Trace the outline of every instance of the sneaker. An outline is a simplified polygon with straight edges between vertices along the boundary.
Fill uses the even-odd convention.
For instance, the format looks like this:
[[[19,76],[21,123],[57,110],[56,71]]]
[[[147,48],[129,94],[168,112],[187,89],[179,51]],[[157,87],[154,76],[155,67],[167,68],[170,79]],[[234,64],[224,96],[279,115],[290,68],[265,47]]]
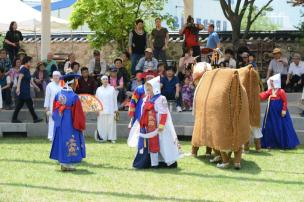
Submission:
[[[221,161],[221,156],[215,156],[214,158],[209,160],[210,163],[217,163]]]
[[[43,121],[43,119],[39,118],[33,121],[34,123],[38,123]]]
[[[113,140],[112,139],[111,143],[114,144],[117,142]]]
[[[176,107],[177,112],[182,112],[182,108],[179,106]]]
[[[228,163],[219,163],[217,164],[217,168],[226,169],[228,168],[230,164],[229,165],[229,161]]]
[[[17,119],[15,120],[10,121],[13,123],[21,123],[23,122]]]
[[[192,111],[194,109],[191,107],[190,106],[189,111]]]

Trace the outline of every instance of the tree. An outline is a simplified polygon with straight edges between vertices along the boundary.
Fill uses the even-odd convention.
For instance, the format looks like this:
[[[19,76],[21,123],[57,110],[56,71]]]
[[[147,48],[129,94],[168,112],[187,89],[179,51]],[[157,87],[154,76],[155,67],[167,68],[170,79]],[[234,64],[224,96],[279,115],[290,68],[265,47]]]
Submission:
[[[286,1],[289,3],[293,4],[293,6],[304,6],[304,0],[292,0],[290,1]]]
[[[160,16],[169,24],[173,24],[173,18],[168,14],[161,16],[161,11],[163,10],[163,7],[167,0],[78,0],[74,7],[70,20],[72,29],[76,29],[86,23],[93,32],[94,30],[94,34],[89,36],[90,41],[94,47],[99,48],[113,40],[118,44],[118,48],[122,51],[126,49],[129,31],[134,27],[134,23],[136,19],[141,18],[146,21],[150,21]]]
[[[248,9],[247,23],[246,27],[244,31],[243,39],[245,39],[249,33],[250,29],[253,24],[263,12],[264,11],[269,9],[271,4],[273,0],[267,0],[267,3],[258,10],[257,10],[256,14],[254,14],[255,4],[256,0],[237,0],[235,1],[235,5],[233,8],[232,5],[231,0],[220,0],[221,7],[226,18],[230,21],[232,28],[232,43],[235,45],[233,46],[235,50],[238,49],[240,41],[241,35],[241,24],[245,14],[246,10]]]
[[[270,18],[266,16],[266,12],[268,11],[264,11],[252,24],[250,28],[250,31],[270,31],[277,30],[281,27],[280,26],[271,22]],[[247,9],[244,15],[244,17],[241,24],[241,30],[246,30],[248,23],[247,25],[247,21],[249,10],[250,9]],[[254,7],[254,9],[252,13],[254,15],[256,15],[258,8],[256,7]],[[270,9],[269,10],[270,12]]]

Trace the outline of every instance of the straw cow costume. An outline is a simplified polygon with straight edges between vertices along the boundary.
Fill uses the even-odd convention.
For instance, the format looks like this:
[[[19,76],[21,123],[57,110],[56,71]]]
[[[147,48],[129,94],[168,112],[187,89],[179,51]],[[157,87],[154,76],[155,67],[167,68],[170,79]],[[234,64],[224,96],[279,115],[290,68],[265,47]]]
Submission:
[[[194,128],[192,138],[192,145],[195,147],[206,146],[220,151],[223,162],[216,165],[220,168],[225,168],[229,166],[230,157],[227,153],[234,152],[234,165],[236,169],[240,169],[240,163],[242,150],[242,146],[249,140],[250,132],[249,106],[246,91],[241,84],[238,71],[230,69],[215,69],[204,73],[197,86],[194,99],[195,119]]]

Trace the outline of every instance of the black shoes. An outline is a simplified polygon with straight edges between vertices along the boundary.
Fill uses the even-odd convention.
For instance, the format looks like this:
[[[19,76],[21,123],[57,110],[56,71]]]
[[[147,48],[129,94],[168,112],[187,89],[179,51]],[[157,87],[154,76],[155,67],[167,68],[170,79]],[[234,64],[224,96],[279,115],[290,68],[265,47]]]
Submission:
[[[34,123],[38,123],[43,121],[43,119],[39,118],[33,121]]]
[[[15,120],[10,121],[13,123],[21,123],[23,122],[17,119]]]

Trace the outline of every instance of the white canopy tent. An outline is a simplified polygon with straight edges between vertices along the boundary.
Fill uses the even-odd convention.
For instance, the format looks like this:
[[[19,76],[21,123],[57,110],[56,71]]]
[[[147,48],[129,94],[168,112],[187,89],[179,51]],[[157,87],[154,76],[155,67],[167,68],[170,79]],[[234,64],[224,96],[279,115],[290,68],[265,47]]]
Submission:
[[[16,21],[18,25],[18,30],[25,32],[41,32],[41,12],[36,10],[24,3],[19,0],[0,0],[1,7],[0,8],[0,31],[3,32],[8,30],[11,21]],[[51,27],[51,32],[65,31],[69,31],[68,21],[55,17],[51,17],[50,21]]]

